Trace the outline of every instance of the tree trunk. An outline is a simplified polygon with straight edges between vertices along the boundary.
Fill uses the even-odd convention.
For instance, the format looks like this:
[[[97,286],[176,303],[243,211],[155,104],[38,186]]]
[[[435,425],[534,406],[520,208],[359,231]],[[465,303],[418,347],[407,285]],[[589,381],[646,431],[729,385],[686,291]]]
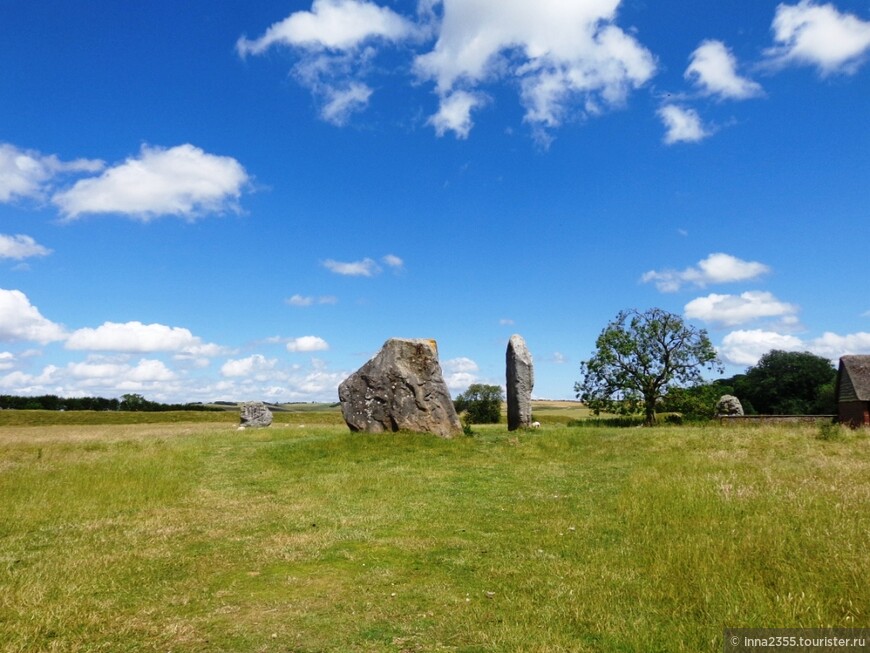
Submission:
[[[644,405],[645,416],[644,417],[644,426],[654,426],[657,422],[655,409],[656,403],[654,396],[652,399],[648,398],[645,398]]]

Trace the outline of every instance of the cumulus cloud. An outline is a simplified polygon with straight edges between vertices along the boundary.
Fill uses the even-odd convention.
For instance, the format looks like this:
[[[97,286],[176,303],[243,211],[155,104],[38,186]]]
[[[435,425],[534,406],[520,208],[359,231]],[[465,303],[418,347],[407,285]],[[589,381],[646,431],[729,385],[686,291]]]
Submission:
[[[323,262],[324,267],[336,274],[344,276],[358,276],[371,277],[380,273],[381,269],[377,262],[370,258],[366,258],[362,260],[354,262],[342,262],[330,259]]]
[[[72,350],[105,351],[133,353],[160,352],[179,352],[202,356],[218,355],[222,349],[216,345],[203,345],[201,339],[193,335],[188,329],[180,327],[172,327],[160,324],[145,324],[135,321],[124,323],[107,322],[96,328],[83,328],[75,331],[68,337],[65,347]]]
[[[273,46],[292,47],[300,59],[293,69],[294,77],[319,100],[321,119],[338,126],[346,124],[354,113],[367,107],[374,90],[363,81],[377,52],[373,44],[398,43],[417,36],[419,30],[413,23],[388,8],[360,0],[314,0],[310,11],[298,11],[271,26],[257,39],[239,38],[236,51],[242,56],[261,54]]]
[[[15,394],[45,394],[49,393],[52,386],[57,380],[59,375],[59,368],[52,365],[45,367],[41,374],[33,375],[20,371],[15,371],[0,378],[0,387],[11,391]]]
[[[277,363],[277,359],[268,359],[261,355],[257,354],[241,359],[229,360],[222,365],[221,370],[221,374],[226,377],[247,377],[273,370]]]
[[[718,350],[723,359],[727,362],[738,365],[755,365],[762,355],[774,349],[788,351],[807,351],[835,362],[843,355],[854,354],[870,354],[870,333],[864,332],[842,335],[831,332],[826,332],[815,338],[804,340],[796,336],[766,330],[755,329],[734,331],[725,336]]]
[[[381,273],[383,270],[379,263],[371,258],[367,257],[359,261],[347,262],[338,261],[331,259],[323,261],[322,265],[333,273],[344,276],[354,276],[373,277]],[[401,272],[404,268],[404,260],[393,254],[388,254],[379,259],[382,263],[395,272]],[[299,297],[295,302],[305,301],[306,298]]]
[[[574,0],[465,0],[419,1],[416,22],[385,7],[361,0],[314,0],[310,11],[299,11],[272,25],[256,39],[240,38],[236,49],[241,56],[261,53],[276,45],[292,48],[298,59],[292,70],[297,80],[311,91],[321,104],[321,118],[343,125],[350,113],[365,107],[371,95],[371,85],[363,81],[378,68],[371,63],[385,47],[399,45],[417,48],[412,67],[418,80],[434,82],[440,108],[428,120],[439,136],[449,132],[466,139],[472,127],[472,112],[487,100],[479,87],[490,82],[507,81],[519,89],[526,120],[536,131],[556,127],[568,120],[594,115],[622,105],[632,91],[644,85],[656,71],[655,58],[634,36],[616,25],[616,13],[621,0],[596,0],[587,3]],[[425,39],[434,34],[434,45]]]
[[[684,76],[693,81],[707,94],[726,99],[745,99],[758,96],[763,92],[759,84],[747,78],[740,76],[737,72],[737,61],[733,54],[721,41],[713,40],[706,40],[691,54],[691,60]]]
[[[763,318],[791,318],[798,312],[798,306],[780,301],[771,293],[762,291],[748,291],[739,295],[713,294],[695,299],[686,304],[684,311],[686,317],[692,319],[699,319],[705,322],[718,324],[724,326],[735,326]]]
[[[391,268],[395,270],[400,270],[404,268],[404,261],[399,257],[393,254],[388,254],[381,259],[384,264]]]
[[[286,303],[291,306],[298,307],[308,307],[316,304],[323,305],[335,305],[339,300],[334,296],[321,296],[317,297],[309,296],[304,296],[300,294],[295,294],[287,299]]]
[[[330,87],[324,88],[325,101],[321,109],[321,116],[324,120],[337,126],[343,126],[348,122],[352,114],[367,107],[373,91],[369,86],[360,82],[353,82],[342,88]]]
[[[14,355],[10,352],[0,352],[0,371],[8,370],[14,368],[16,363],[16,359]]]
[[[23,150],[9,143],[0,143],[0,202],[7,202],[21,198],[42,198],[56,176],[66,173],[97,172],[104,167],[103,161],[82,159],[66,162],[62,161],[55,155],[45,155],[33,150]]]
[[[70,363],[67,367],[67,373],[80,382],[85,381],[84,385],[97,385],[104,386],[109,385],[122,389],[142,388],[144,384],[173,381],[177,375],[161,361],[153,359],[141,359],[136,365],[108,360],[103,360],[96,358],[84,362]]]
[[[12,236],[0,234],[0,259],[6,259],[21,260],[32,257],[46,256],[51,253],[51,250],[37,243],[32,237],[24,235],[18,235]]]
[[[469,385],[477,382],[479,367],[475,361],[466,357],[459,357],[444,361],[441,365],[445,383],[451,392],[461,392],[467,389]]]
[[[25,353],[4,355],[0,352],[0,389],[19,395],[55,394],[61,396],[117,396],[129,392],[141,393],[150,400],[177,403],[223,399],[238,401],[256,397],[268,397],[276,401],[334,401],[338,384],[349,374],[340,370],[330,370],[324,361],[313,359],[306,365],[282,366],[279,360],[255,354],[245,358],[226,360],[217,378],[190,368],[175,369],[170,362],[148,357],[135,360],[128,354],[90,354],[86,360],[69,363],[62,367],[47,365],[41,372],[33,374],[15,369],[25,357]]]
[[[692,285],[698,287],[704,287],[708,285],[752,280],[770,272],[770,268],[763,263],[745,261],[728,254],[720,253],[714,253],[698,263],[697,267],[690,267],[682,271],[673,270],[649,271],[642,275],[641,281],[645,283],[654,282],[658,290],[662,292],[676,292],[686,285]]]
[[[569,360],[567,356],[560,352],[554,352],[548,360],[549,362],[560,365],[567,363]]]
[[[738,330],[726,335],[718,349],[720,355],[725,362],[737,365],[755,365],[764,354],[772,350],[801,351],[805,348],[803,341],[796,336],[758,329],[751,330]]]
[[[710,136],[710,132],[705,128],[701,119],[697,112],[693,109],[671,104],[660,107],[657,113],[666,128],[664,142],[669,145],[684,142],[689,143],[698,142]]]
[[[217,213],[237,209],[237,201],[250,178],[240,163],[231,157],[211,155],[189,143],[167,149],[143,145],[138,157],[132,157],[120,164],[107,169],[100,176],[79,180],[71,188],[55,193],[52,199],[66,218],[72,220],[87,214],[121,214],[145,221],[164,215],[193,219],[208,213]]]
[[[472,111],[486,104],[486,97],[479,93],[471,93],[466,91],[458,90],[447,94],[441,99],[438,111],[428,119],[427,123],[434,127],[437,135],[442,136],[449,132],[453,132],[459,139],[466,139],[470,133],[473,123],[471,115]]]
[[[0,289],[0,341],[31,341],[43,344],[56,341],[64,340],[67,336],[66,330],[61,326],[43,317],[37,308],[31,304],[27,296],[20,291]]]
[[[374,39],[383,39],[389,41],[400,41],[414,34],[416,30],[415,25],[386,7],[381,7],[373,3],[357,0],[314,0],[310,11],[299,11],[270,26],[262,36],[252,40],[242,37],[237,43],[237,50],[240,55],[260,54],[275,45],[280,45],[318,50],[348,50],[356,48],[365,42]]]
[[[287,350],[294,353],[305,352],[325,351],[329,349],[329,344],[322,338],[315,336],[304,336],[291,339],[286,346]]]
[[[870,354],[870,333],[862,332],[844,335],[840,335],[827,331],[823,335],[810,341],[809,347],[812,352],[830,359],[835,360],[844,355],[855,354]]]
[[[769,60],[774,66],[797,65],[808,65],[816,67],[823,76],[838,73],[853,74],[864,61],[870,48],[870,22],[862,20],[854,15],[839,12],[833,4],[817,4],[811,0],[802,0],[795,5],[779,4],[772,25],[772,29],[776,45],[765,52]]]
[[[533,3],[522,0],[444,0],[442,21],[436,44],[431,51],[416,57],[415,68],[421,78],[434,80],[442,105],[433,124],[443,132],[448,124],[462,124],[459,135],[467,134],[467,112],[447,111],[444,103],[456,103],[456,91],[469,91],[489,80],[508,78],[519,84],[526,121],[538,127],[556,127],[575,114],[595,115],[605,108],[621,106],[631,91],[645,84],[654,74],[656,66],[652,54],[635,39],[615,24],[619,0],[601,0],[583,3],[572,0],[543,0]]]

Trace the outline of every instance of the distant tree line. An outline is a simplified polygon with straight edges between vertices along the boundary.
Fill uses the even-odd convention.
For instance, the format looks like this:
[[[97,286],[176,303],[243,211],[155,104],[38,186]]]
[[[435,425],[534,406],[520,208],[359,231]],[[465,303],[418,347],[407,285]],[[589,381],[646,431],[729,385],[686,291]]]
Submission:
[[[139,394],[125,394],[119,399],[108,399],[100,397],[88,397],[66,398],[54,395],[26,396],[0,395],[0,409],[70,411],[130,411],[153,412],[178,411],[219,411],[219,408],[214,408],[195,403],[179,404],[167,404],[149,401]]]
[[[806,352],[769,351],[744,373],[711,382],[703,382],[701,368],[723,371],[718,356],[705,330],[698,330],[686,324],[681,317],[658,308],[641,312],[633,309],[620,312],[599,335],[592,357],[581,364],[583,379],[574,384],[575,394],[597,415],[602,412],[630,415],[644,414],[644,425],[652,425],[657,421],[656,413],[670,413],[678,419],[702,420],[714,417],[718,399],[725,394],[737,396],[746,414],[783,415],[828,415],[836,413],[836,370],[828,359]]]
[[[659,408],[663,412],[677,412],[689,419],[707,419],[714,416],[716,403],[723,394],[735,395],[741,402],[746,415],[828,415],[837,413],[835,392],[836,370],[828,359],[808,352],[791,352],[772,350],[761,357],[757,364],[748,368],[745,373],[688,388],[672,388],[663,399]]]

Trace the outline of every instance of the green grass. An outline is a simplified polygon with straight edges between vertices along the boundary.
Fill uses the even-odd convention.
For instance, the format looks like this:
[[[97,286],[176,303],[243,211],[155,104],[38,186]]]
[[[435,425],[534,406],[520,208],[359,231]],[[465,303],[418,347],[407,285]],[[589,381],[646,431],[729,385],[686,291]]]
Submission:
[[[476,426],[477,437],[448,440],[409,434],[363,436],[311,413],[265,430],[236,431],[234,423],[111,424],[0,428],[0,648],[1,652],[46,651],[421,652],[720,651],[723,627],[870,627],[870,438],[863,432],[822,433],[814,427],[603,429],[548,426],[531,432],[507,433],[502,426]]]

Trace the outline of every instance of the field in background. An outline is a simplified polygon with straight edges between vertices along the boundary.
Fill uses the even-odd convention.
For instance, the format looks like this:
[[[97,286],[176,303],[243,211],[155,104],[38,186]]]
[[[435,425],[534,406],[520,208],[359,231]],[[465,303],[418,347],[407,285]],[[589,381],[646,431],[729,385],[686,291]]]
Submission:
[[[166,423],[239,424],[239,405],[226,403],[206,405],[221,411],[178,411],[156,412],[98,411],[0,410],[0,426],[95,425],[121,425]],[[290,404],[270,404],[274,422],[278,424],[344,424],[339,403],[294,403]],[[570,420],[582,419],[590,416],[590,411],[579,402],[538,400],[532,402],[534,419],[546,424],[567,424]],[[507,413],[504,405],[501,413]]]
[[[867,433],[805,427],[662,427],[654,429],[570,428],[557,423],[577,408],[554,404],[534,411],[543,429],[509,434],[502,426],[475,426],[476,437],[448,440],[411,434],[350,435],[336,410],[276,414],[276,424],[265,430],[236,431],[237,413],[207,414],[224,422],[0,425],[0,651],[296,652],[721,651],[724,626],[769,627],[870,626],[870,558],[870,438]]]

